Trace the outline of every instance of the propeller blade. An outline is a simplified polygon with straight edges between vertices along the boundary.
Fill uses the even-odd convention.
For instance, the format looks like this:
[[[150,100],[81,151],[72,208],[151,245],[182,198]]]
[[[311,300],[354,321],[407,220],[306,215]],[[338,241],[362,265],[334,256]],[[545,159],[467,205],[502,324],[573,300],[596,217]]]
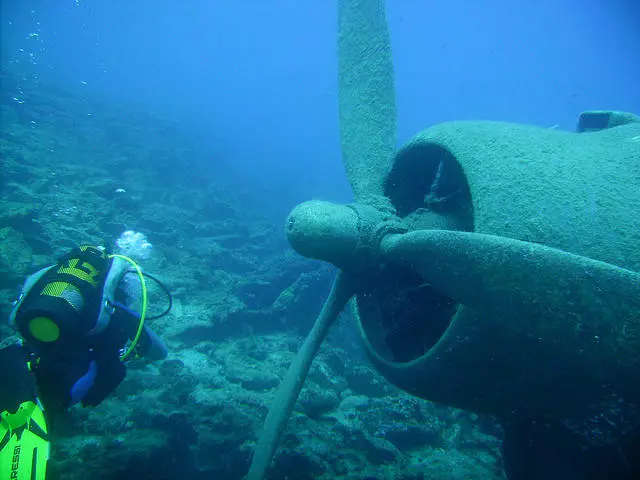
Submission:
[[[391,167],[396,147],[396,113],[394,75],[389,33],[386,20],[384,0],[338,0],[338,60],[339,82],[339,112],[342,156],[346,171],[357,202],[366,203],[369,196],[383,195],[383,182]]]
[[[485,234],[440,230],[422,230],[400,235],[391,235],[382,240],[381,253],[384,260],[409,267],[418,273],[435,288],[454,300],[479,312],[492,319],[503,319],[504,328],[538,336],[540,342],[547,342],[563,350],[577,352],[592,361],[629,371],[640,371],[640,353],[638,340],[640,335],[640,273],[538,244]]]
[[[256,445],[251,465],[246,480],[262,480],[265,476],[291,412],[302,388],[312,362],[320,346],[331,327],[346,304],[355,292],[355,285],[351,277],[341,271],[334,282],[331,292],[324,305],[322,310],[306,340],[290,366],[276,394],[274,402],[266,418],[263,431]]]

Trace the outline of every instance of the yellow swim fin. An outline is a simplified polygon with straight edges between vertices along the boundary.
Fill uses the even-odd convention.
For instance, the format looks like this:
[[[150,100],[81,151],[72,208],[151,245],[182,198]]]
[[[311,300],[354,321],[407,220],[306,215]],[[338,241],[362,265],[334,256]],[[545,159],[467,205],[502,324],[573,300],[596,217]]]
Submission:
[[[50,455],[50,446],[48,438],[48,431],[43,410],[35,401],[24,401],[18,408],[15,413],[4,411],[0,413],[0,480],[45,480],[47,463]]]

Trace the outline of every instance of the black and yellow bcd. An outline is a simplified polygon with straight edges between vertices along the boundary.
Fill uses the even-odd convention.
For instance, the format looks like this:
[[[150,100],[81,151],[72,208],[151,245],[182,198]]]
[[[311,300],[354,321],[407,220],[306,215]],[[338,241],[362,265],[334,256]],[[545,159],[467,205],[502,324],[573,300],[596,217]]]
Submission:
[[[102,289],[111,261],[107,253],[96,247],[85,245],[76,248],[62,258],[42,276],[26,295],[20,306],[15,318],[18,329],[27,342],[40,350],[58,347],[62,348],[71,343],[79,341],[84,337],[86,331],[92,328],[101,306]]]

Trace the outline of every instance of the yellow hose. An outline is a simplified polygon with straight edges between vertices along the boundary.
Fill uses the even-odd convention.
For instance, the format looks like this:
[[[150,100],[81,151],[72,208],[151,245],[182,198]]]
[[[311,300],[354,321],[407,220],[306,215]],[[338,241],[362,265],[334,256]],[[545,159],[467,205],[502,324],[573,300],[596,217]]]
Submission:
[[[119,254],[111,254],[109,258],[119,258],[126,261],[132,265],[138,275],[141,284],[142,296],[142,305],[139,324],[136,334],[128,348],[120,358],[124,362],[132,353],[137,345],[143,330],[147,309],[147,294],[146,281],[138,264],[129,257]]]

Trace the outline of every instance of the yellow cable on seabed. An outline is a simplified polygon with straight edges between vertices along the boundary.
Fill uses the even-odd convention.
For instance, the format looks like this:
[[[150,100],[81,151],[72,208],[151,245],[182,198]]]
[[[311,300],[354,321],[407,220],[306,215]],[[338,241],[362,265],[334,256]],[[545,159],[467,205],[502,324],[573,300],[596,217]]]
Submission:
[[[113,254],[108,256],[111,258],[119,258],[126,261],[132,265],[137,273],[140,280],[142,292],[142,305],[139,324],[136,334],[130,345],[121,357],[121,361],[125,361],[131,354],[136,347],[143,330],[147,307],[147,291],[145,279],[139,266],[135,261],[128,257],[120,254]]]

